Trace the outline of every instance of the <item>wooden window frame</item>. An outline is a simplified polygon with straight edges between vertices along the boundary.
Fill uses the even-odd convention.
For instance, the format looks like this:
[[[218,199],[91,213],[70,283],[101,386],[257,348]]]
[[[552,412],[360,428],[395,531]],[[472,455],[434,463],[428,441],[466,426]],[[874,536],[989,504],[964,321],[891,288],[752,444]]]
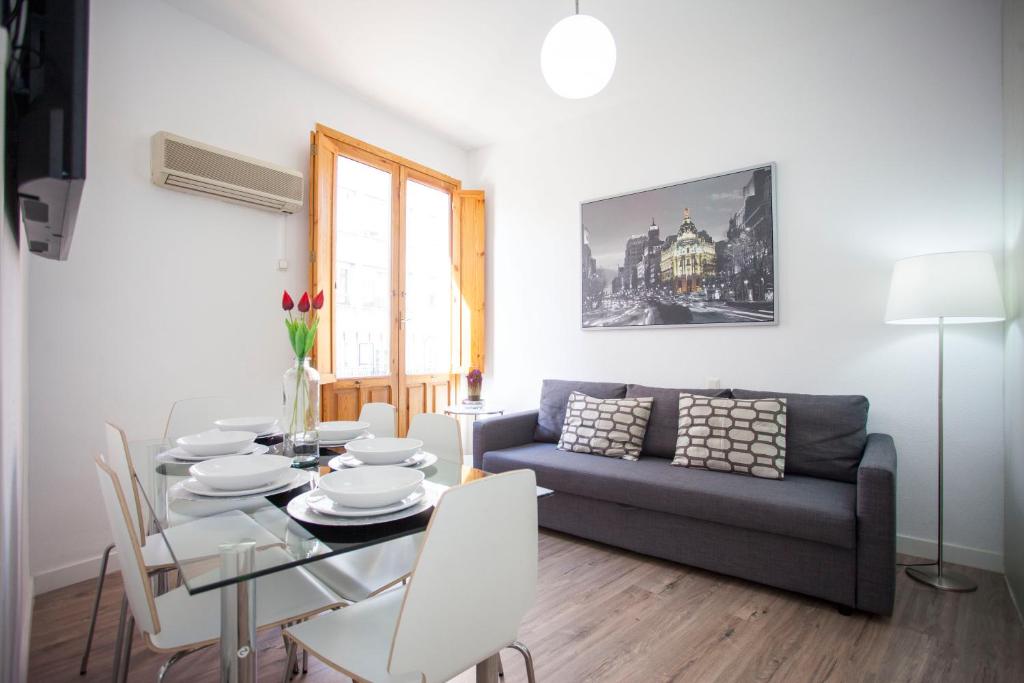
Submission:
[[[452,330],[450,374],[445,375],[456,390],[448,392],[454,402],[459,377],[471,367],[483,367],[483,259],[483,192],[464,191],[458,179],[318,123],[310,138],[310,292],[323,291],[325,299],[316,341],[312,353],[313,364],[320,371],[322,384],[326,386],[342,380],[361,380],[368,385],[383,383],[383,378],[340,378],[336,376],[337,363],[334,357],[335,263],[335,216],[334,203],[336,156],[341,155],[389,172],[392,178],[392,264],[390,377],[405,378],[404,336],[398,328],[406,317],[405,286],[405,186],[409,180],[449,192],[451,199],[450,236]],[[467,216],[464,200],[467,196],[479,214],[473,217],[479,227],[474,231],[463,231]],[[442,382],[442,375],[417,376],[427,381]],[[402,414],[404,395],[394,401]],[[468,291],[473,301],[465,300]],[[327,416],[330,411],[324,406],[323,411]],[[466,243],[467,235],[475,238]]]

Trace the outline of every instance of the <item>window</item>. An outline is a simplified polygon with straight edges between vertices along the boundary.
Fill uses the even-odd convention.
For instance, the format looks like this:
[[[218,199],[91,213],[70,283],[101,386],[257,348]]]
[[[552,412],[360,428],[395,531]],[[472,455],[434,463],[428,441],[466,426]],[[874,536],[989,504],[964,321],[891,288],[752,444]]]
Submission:
[[[365,402],[390,402],[399,409],[399,433],[404,433],[414,413],[439,411],[456,399],[460,374],[483,365],[484,259],[483,192],[462,190],[460,181],[318,124],[312,136],[311,277],[313,291],[324,289],[325,301],[313,356],[323,379],[323,419],[354,419]]]

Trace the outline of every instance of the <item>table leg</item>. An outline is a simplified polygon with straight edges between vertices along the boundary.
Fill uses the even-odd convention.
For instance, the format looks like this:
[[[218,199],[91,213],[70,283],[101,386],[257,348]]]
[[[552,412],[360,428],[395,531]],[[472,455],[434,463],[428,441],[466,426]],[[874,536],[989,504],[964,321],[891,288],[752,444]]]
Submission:
[[[499,679],[499,674],[500,662],[499,655],[495,654],[476,665],[476,683],[498,683]]]
[[[257,683],[257,668],[255,589],[255,580],[240,582],[221,588],[221,683]],[[255,541],[220,545],[221,575],[226,578],[250,573],[255,567]]]

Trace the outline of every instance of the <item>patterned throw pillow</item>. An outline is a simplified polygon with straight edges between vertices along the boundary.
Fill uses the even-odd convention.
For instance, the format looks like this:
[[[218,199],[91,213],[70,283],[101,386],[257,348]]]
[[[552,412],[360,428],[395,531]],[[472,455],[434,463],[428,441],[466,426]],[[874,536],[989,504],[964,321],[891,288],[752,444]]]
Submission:
[[[749,475],[762,478],[782,479],[784,475],[786,444],[786,398],[768,398],[749,400],[704,397],[680,392],[677,443],[673,465],[701,468]]]
[[[639,456],[651,411],[653,398],[598,399],[579,392],[572,392],[568,401],[565,419],[558,448],[562,450],[615,457],[635,461]]]

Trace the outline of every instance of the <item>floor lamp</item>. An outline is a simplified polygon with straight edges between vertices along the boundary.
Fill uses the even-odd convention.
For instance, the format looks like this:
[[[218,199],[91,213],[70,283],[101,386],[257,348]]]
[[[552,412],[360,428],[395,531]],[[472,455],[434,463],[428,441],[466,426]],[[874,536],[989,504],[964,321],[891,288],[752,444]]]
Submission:
[[[976,590],[977,585],[966,576],[943,570],[943,341],[945,325],[997,322],[1005,319],[1002,298],[993,259],[987,252],[951,252],[917,256],[897,261],[893,271],[885,322],[893,324],[938,325],[938,509],[937,560],[934,566],[907,567],[906,573],[914,579],[938,589],[964,592]]]

